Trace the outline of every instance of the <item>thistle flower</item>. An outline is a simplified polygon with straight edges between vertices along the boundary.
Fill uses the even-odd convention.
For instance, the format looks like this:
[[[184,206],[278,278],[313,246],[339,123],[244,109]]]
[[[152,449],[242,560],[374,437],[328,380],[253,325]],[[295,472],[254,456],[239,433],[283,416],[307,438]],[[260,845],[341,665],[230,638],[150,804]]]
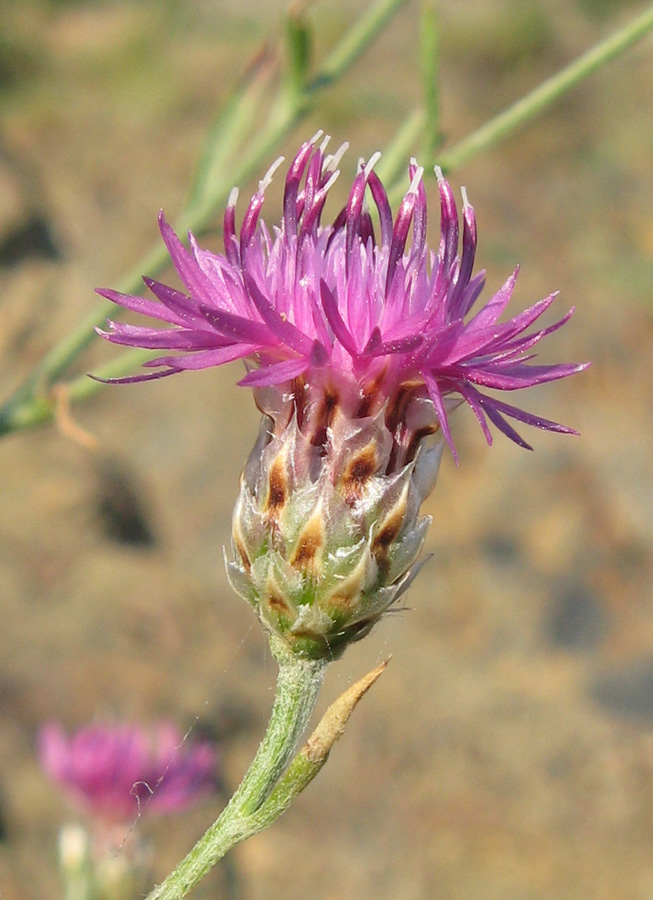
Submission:
[[[151,731],[128,725],[89,725],[68,738],[59,723],[49,722],[40,729],[38,744],[39,758],[44,771],[62,787],[71,801],[97,819],[109,822],[128,823],[141,811],[152,813],[169,813],[183,810],[209,794],[215,787],[215,751],[208,742],[184,742],[182,735],[171,724],[163,723]]]
[[[426,245],[427,207],[422,170],[413,159],[409,167],[411,182],[394,221],[385,189],[373,169],[380,153],[358,168],[346,206],[330,227],[319,225],[327,196],[339,173],[337,168],[346,144],[334,156],[325,156],[326,140],[318,147],[319,133],[301,147],[286,176],[282,221],[271,233],[260,217],[266,190],[281,159],[270,168],[251,200],[238,235],[235,224],[236,189],[231,194],[224,218],[224,256],[201,249],[191,234],[189,252],[160,214],[160,230],[187,295],[146,277],[144,281],[159,302],[106,289],[97,292],[122,306],[173,325],[167,330],[110,322],[110,332],[98,332],[113,343],[152,349],[182,351],[183,355],[162,355],[143,364],[159,371],[122,380],[138,381],[245,359],[251,371],[238,383],[255,388],[274,387],[277,404],[292,394],[292,402],[285,404],[287,421],[304,391],[311,395],[305,409],[317,395],[326,393],[353,407],[352,414],[363,415],[422,396],[431,400],[433,421],[454,451],[445,397],[458,396],[470,405],[491,444],[488,420],[521,446],[529,447],[508,422],[508,417],[542,429],[565,432],[572,430],[494,398],[482,389],[510,391],[566,377],[586,367],[578,364],[528,365],[534,345],[568,321],[573,309],[555,324],[525,334],[556,298],[553,293],[506,322],[498,323],[512,296],[518,269],[475,315],[468,317],[484,286],[484,273],[472,277],[477,238],[474,212],[463,191],[463,236],[459,255],[459,215],[450,186],[438,170],[442,238],[436,256]],[[364,197],[368,188],[376,208],[381,233],[378,241]],[[276,419],[281,410],[258,394],[264,410]],[[412,244],[406,248],[412,224]]]
[[[346,144],[329,156],[320,132],[300,148],[286,176],[281,223],[270,231],[260,216],[267,188],[281,160],[272,165],[249,203],[238,233],[235,214],[237,191],[231,193],[224,218],[224,256],[201,249],[191,234],[187,251],[161,213],[160,231],[187,294],[148,278],[144,280],[157,301],[104,289],[98,292],[121,306],[172,325],[167,330],[112,322],[102,336],[115,343],[178,353],[158,356],[143,365],[158,370],[119,380],[140,381],[243,359],[248,371],[239,384],[251,387],[264,418],[257,444],[244,470],[233,525],[234,561],[227,565],[232,584],[257,610],[266,627],[283,637],[293,651],[312,658],[337,653],[350,641],[365,634],[410,583],[429,519],[419,517],[419,507],[435,483],[443,443],[429,446],[426,438],[439,432],[456,456],[448,416],[464,400],[471,408],[491,444],[490,423],[522,447],[530,448],[509,419],[560,433],[573,430],[489,395],[486,390],[510,391],[566,377],[585,368],[578,364],[531,365],[533,347],[567,321],[573,310],[551,325],[530,330],[554,300],[554,293],[507,321],[499,321],[511,298],[517,270],[485,305],[471,313],[484,285],[484,274],[472,275],[476,246],[476,218],[463,190],[462,232],[453,192],[439,170],[440,244],[436,254],[427,247],[427,205],[422,170],[413,159],[409,166],[410,184],[394,220],[385,188],[373,170],[379,154],[360,164],[344,209],[329,227],[320,223]],[[378,234],[366,198],[368,190],[374,205]]]

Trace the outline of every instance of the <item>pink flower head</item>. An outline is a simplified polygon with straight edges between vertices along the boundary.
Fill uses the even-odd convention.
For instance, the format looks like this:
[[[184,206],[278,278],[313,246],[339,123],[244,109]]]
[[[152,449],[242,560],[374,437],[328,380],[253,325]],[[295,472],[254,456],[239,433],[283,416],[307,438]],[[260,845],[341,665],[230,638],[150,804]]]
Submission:
[[[163,723],[151,731],[128,725],[89,725],[68,738],[59,723],[51,722],[40,728],[38,748],[42,769],[55,781],[60,784],[71,800],[98,819],[121,822],[130,820],[141,811],[167,813],[183,810],[210,793],[215,787],[215,749],[206,741],[194,742],[186,741],[171,724]]]
[[[268,171],[250,202],[238,233],[235,217],[236,191],[231,193],[224,219],[224,256],[201,249],[191,234],[189,251],[160,214],[161,232],[186,294],[146,277],[144,281],[158,301],[104,289],[97,292],[123,307],[170,324],[170,329],[141,327],[109,321],[110,332],[98,332],[113,343],[180,353],[159,356],[143,364],[159,371],[118,380],[138,381],[244,359],[249,373],[238,383],[254,388],[258,405],[276,420],[317,404],[336,401],[354,417],[369,416],[386,406],[388,427],[403,419],[396,413],[419,401],[422,429],[426,405],[431,432],[439,426],[455,455],[447,413],[463,399],[470,405],[491,444],[490,422],[520,446],[529,448],[508,419],[563,433],[572,430],[498,399],[486,390],[510,391],[566,377],[585,368],[582,364],[532,365],[534,346],[566,322],[573,310],[551,326],[530,329],[554,301],[554,293],[507,321],[499,321],[511,298],[517,270],[485,305],[472,312],[484,285],[484,273],[472,275],[477,240],[475,215],[463,190],[462,239],[458,212],[451,187],[437,169],[440,204],[440,242],[437,254],[427,247],[427,204],[422,170],[413,159],[409,165],[410,186],[393,218],[386,191],[374,170],[379,154],[359,166],[346,206],[330,226],[320,225],[326,198],[339,173],[337,167],[346,146],[329,156],[320,133],[301,146],[286,175],[281,223],[271,231],[260,217],[266,190],[281,159]],[[378,235],[366,203],[368,190],[376,209]]]

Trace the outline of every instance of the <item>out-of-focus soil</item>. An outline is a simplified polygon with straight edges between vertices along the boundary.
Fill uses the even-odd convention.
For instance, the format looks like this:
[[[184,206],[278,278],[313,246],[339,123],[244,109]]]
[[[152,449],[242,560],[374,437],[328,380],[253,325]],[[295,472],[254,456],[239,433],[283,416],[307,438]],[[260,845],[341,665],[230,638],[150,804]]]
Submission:
[[[492,291],[521,263],[515,310],[559,288],[558,312],[577,306],[572,322],[548,340],[545,359],[593,360],[589,372],[532,393],[530,408],[578,428],[581,438],[532,433],[533,455],[500,438],[489,450],[469,410],[457,414],[458,469],[448,457],[425,511],[434,517],[425,550],[432,555],[409,594],[410,611],[391,615],[329,671],[321,707],[389,652],[393,663],[356,713],[322,775],[274,827],[236,850],[233,859],[243,900],[500,900],[649,900],[653,895],[653,604],[651,594],[653,516],[651,371],[653,234],[651,165],[653,76],[650,39],[576,89],[550,113],[516,137],[451,174],[454,185],[466,184],[479,219],[479,257]],[[7,437],[0,444],[0,898],[7,900],[57,897],[56,831],[72,813],[38,768],[34,738],[42,721],[57,717],[71,730],[102,715],[148,723],[164,717],[220,738],[224,781],[235,786],[253,753],[270,708],[275,669],[254,616],[227,586],[222,560],[240,468],[256,434],[257,414],[233,367],[105,391],[74,411],[77,423],[97,438],[102,452],[89,452],[51,426]],[[157,210],[179,211],[209,121],[268,27],[277,30],[281,3],[143,2],[68,3],[27,0],[0,5],[0,366],[3,397],[19,384],[45,351],[95,308],[94,285],[111,285],[157,239]],[[641,3],[442,2],[442,123],[451,144],[638,11]],[[286,154],[319,126],[352,145],[342,175],[352,176],[356,159],[384,146],[420,93],[415,68],[416,11],[410,6],[284,148]],[[155,878],[160,879],[220,810],[218,798],[174,822],[136,823],[157,842]],[[318,25],[316,53],[325,50],[355,15],[347,4],[321,4],[310,13]],[[84,372],[118,352],[98,340],[79,366]],[[227,897],[219,869],[196,892],[197,897]]]

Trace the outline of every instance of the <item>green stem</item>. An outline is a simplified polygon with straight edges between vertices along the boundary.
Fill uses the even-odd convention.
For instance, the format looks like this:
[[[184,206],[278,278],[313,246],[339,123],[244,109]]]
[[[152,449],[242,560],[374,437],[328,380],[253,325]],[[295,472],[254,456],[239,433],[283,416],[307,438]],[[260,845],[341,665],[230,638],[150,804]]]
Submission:
[[[321,65],[313,79],[308,83],[303,91],[291,90],[282,90],[273,104],[266,125],[260,129],[249,151],[244,153],[232,176],[232,184],[243,184],[259,172],[264,161],[270,158],[283,139],[308,113],[315,105],[318,95],[346,73],[383,29],[390,19],[407,0],[379,0],[368,8]]]
[[[229,191],[233,185],[232,174],[238,166],[243,146],[248,140],[252,126],[260,117],[260,107],[265,89],[269,88],[276,67],[271,52],[264,46],[249,64],[248,69],[210,129],[186,206],[175,224],[176,230],[182,233],[191,230],[201,234],[217,207],[226,200]]]
[[[459,167],[473,156],[494,146],[548,108],[557,100],[582,80],[646,35],[653,27],[653,4],[642,14],[620,30],[599,43],[576,60],[521,99],[496,116],[459,143],[439,156],[438,163],[446,171]]]
[[[301,96],[305,89],[310,60],[311,46],[311,35],[303,16],[303,12],[295,6],[291,5],[286,12],[285,22],[286,44],[286,90],[292,95]]]
[[[63,900],[93,900],[93,892],[89,875],[86,873],[79,873],[64,876],[64,885]]]
[[[209,828],[191,851],[165,880],[149,894],[147,900],[181,900],[233,846],[262,829],[256,814],[269,795],[291,757],[312,713],[328,661],[305,660],[288,654],[279,640],[271,638],[271,646],[279,664],[279,672],[274,703],[267,730],[254,759],[239,787],[217,821]]]
[[[425,119],[422,143],[425,157],[432,158],[442,142],[440,125],[441,111],[439,66],[440,60],[440,47],[439,20],[437,8],[437,0],[423,0],[420,18],[420,63],[422,91],[424,99]]]
[[[405,4],[407,0],[377,0],[348,31],[338,45],[329,55],[322,65],[318,74],[308,89],[314,91],[329,86],[346,72],[354,63],[365,49],[385,27],[401,6]]]

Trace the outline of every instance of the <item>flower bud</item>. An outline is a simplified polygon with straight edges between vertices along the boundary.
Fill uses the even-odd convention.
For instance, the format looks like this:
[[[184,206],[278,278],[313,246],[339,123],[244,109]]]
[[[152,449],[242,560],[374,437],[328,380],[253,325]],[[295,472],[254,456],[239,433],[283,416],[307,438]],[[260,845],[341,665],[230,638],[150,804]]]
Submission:
[[[420,505],[435,483],[443,445],[422,446],[413,460],[395,469],[392,437],[385,423],[384,409],[374,417],[352,419],[337,409],[321,443],[312,443],[298,427],[296,417],[276,436],[270,418],[264,416],[259,437],[241,478],[240,494],[234,511],[232,541],[234,560],[226,565],[233,588],[256,609],[265,628],[283,638],[293,652],[309,658],[338,657],[348,643],[366,635],[383,614],[405,592],[417,571],[416,563],[430,518],[418,516]]]

